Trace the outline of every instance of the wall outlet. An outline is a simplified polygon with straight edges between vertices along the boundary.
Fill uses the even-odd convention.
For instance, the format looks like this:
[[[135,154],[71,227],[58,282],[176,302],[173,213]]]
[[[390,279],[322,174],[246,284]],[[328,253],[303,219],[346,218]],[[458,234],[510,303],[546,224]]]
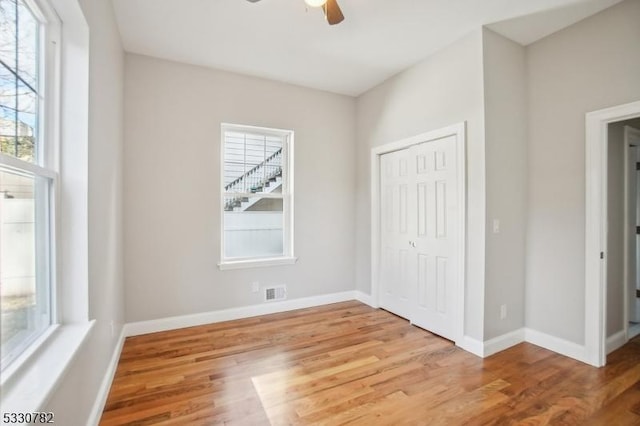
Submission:
[[[500,307],[500,319],[503,320],[507,318],[507,306],[506,304],[502,304]]]
[[[111,337],[114,338],[115,338],[116,331],[115,328],[115,324],[114,320],[111,320],[110,323],[111,333]]]
[[[493,227],[493,233],[496,234],[500,233],[500,220],[498,219],[494,219],[492,229]]]
[[[258,293],[260,290],[260,285],[258,281],[253,281],[251,287],[251,291],[254,293]]]

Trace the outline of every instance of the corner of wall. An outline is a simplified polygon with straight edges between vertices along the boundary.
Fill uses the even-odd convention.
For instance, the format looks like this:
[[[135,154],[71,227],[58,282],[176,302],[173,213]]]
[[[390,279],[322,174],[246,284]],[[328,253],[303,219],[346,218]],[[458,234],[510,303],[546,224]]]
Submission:
[[[485,290],[484,337],[490,339],[516,332],[524,327],[525,259],[527,187],[527,150],[528,142],[526,113],[527,109],[526,72],[524,47],[483,26],[483,77],[486,187]]]

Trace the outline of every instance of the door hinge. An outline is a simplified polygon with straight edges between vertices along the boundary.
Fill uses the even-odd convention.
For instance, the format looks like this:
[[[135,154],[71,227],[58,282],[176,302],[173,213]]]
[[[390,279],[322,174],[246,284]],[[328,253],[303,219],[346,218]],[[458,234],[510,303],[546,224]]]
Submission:
[[[600,259],[604,259],[604,252],[600,252]]]

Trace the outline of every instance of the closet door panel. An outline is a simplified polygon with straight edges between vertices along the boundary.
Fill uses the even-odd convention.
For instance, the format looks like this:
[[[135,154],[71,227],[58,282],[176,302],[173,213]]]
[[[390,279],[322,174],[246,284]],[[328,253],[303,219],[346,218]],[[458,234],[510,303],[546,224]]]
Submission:
[[[414,255],[409,240],[414,232],[411,206],[411,199],[415,195],[410,191],[409,182],[409,176],[408,149],[384,154],[381,158],[381,250],[382,258],[380,275],[381,279],[380,307],[410,320],[411,312],[410,299],[414,292],[415,282],[413,275]]]
[[[454,219],[457,214],[457,198],[456,142],[455,137],[449,137],[412,146],[409,150],[415,168],[409,172],[412,187],[417,199],[415,212],[416,228],[414,255],[417,260],[417,287],[410,317],[414,324],[447,338],[454,339],[454,287],[457,281],[455,265],[457,253],[456,246],[459,226]]]

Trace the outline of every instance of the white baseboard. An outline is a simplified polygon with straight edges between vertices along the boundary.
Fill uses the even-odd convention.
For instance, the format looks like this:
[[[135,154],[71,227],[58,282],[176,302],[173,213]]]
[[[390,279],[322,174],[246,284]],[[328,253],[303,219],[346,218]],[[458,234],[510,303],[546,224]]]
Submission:
[[[170,317],[161,319],[129,323],[124,326],[124,336],[133,336],[194,326],[245,318],[294,310],[353,300],[360,300],[356,291],[347,291],[345,292],[329,294],[262,304],[187,315]]]
[[[506,349],[522,342],[526,340],[524,338],[525,334],[524,329],[519,329],[483,342],[465,335],[461,340],[456,342],[456,345],[465,350],[477,356],[484,358]]]
[[[534,330],[526,328],[521,328],[489,340],[482,342],[465,335],[461,340],[456,342],[456,345],[469,352],[481,357],[487,357],[520,343],[525,341],[579,361],[587,363],[586,351],[585,347],[563,339]]]
[[[628,329],[628,339],[631,339],[639,335],[640,335],[640,324],[636,323]]]
[[[464,336],[460,342],[456,342],[457,346],[480,357],[487,357],[513,346],[522,342],[527,342],[585,363],[589,364],[588,360],[586,347],[575,343],[528,328],[522,328],[483,342],[479,341],[468,336]],[[608,352],[616,349],[623,345],[626,341],[624,333],[620,332],[607,339],[607,346]]]
[[[528,342],[560,354],[577,360],[589,364],[587,354],[586,347],[575,343],[531,329],[525,327],[524,331],[525,339]]]
[[[624,329],[606,338],[606,355],[621,347],[627,342],[627,337]]]
[[[372,296],[363,292],[355,290],[355,299],[367,305],[375,308],[377,306],[374,306]]]
[[[525,330],[521,328],[494,338],[484,342],[483,349],[483,356],[487,357],[525,341]]]
[[[465,335],[460,340],[455,342],[456,346],[457,346],[479,357],[484,357],[484,346],[482,342],[471,337]]]
[[[99,424],[115,374],[124,343],[125,339],[124,326],[120,334],[119,338],[113,351],[111,359],[107,367],[106,372],[102,381],[95,401],[91,411],[87,425],[96,426]]]

